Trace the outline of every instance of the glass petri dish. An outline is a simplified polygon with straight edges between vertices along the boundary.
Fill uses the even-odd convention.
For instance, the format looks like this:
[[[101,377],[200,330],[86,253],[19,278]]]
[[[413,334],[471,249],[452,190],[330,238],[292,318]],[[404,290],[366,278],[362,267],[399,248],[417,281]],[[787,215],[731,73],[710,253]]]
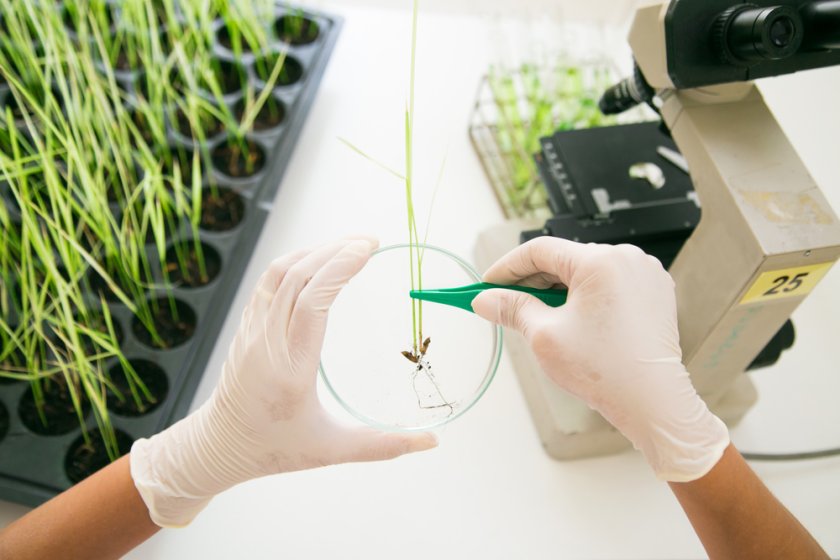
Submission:
[[[327,388],[344,408],[356,418],[379,429],[412,431],[435,428],[458,418],[476,403],[484,393],[495,375],[501,355],[502,330],[472,313],[450,306],[426,302],[422,304],[423,341],[430,338],[427,350],[422,359],[415,363],[402,354],[413,350],[410,260],[410,244],[387,246],[376,251],[366,266],[340,293],[330,311],[321,359],[320,372]],[[480,282],[480,276],[467,262],[448,251],[429,245],[417,245],[423,252],[422,285],[424,289],[453,287]]]

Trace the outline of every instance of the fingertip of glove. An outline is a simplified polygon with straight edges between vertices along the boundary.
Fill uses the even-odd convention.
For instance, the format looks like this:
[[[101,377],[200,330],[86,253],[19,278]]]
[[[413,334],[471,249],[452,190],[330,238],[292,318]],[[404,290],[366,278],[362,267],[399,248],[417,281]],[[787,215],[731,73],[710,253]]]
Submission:
[[[429,450],[439,445],[436,435],[428,432],[418,433],[388,432],[380,432],[366,428],[359,431],[357,436],[348,440],[350,444],[350,457],[339,462],[350,461],[368,461],[389,460],[408,454]]]
[[[471,305],[474,312],[481,317],[487,320],[494,322],[496,321],[498,306],[497,297],[492,293],[496,290],[488,290],[479,294],[472,300]]]
[[[357,235],[347,238],[349,242],[349,246],[356,248],[363,252],[370,253],[378,249],[380,244],[378,238],[372,235],[367,235],[363,234],[361,235]]]
[[[413,436],[413,440],[409,452],[417,452],[429,450],[435,448],[439,445],[439,440],[436,434],[429,432],[424,432]]]

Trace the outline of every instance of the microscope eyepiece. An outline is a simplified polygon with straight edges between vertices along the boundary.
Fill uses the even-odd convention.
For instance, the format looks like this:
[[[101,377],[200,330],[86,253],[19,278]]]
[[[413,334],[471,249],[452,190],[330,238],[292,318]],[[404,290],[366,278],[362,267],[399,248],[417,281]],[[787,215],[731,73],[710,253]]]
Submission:
[[[805,26],[806,35],[803,45],[803,49],[814,50],[825,50],[840,49],[840,0],[822,0],[805,4],[801,9],[801,13]]]
[[[794,41],[796,34],[796,28],[793,23],[789,18],[779,18],[772,23],[769,30],[769,37],[772,44],[780,49],[786,49]]]
[[[802,19],[797,10],[789,6],[760,7],[750,4],[742,4],[728,9],[719,15],[713,27],[713,40],[720,58],[724,61],[737,66],[750,66],[760,62],[772,60],[782,60],[795,54],[801,45],[804,36]]]
[[[642,68],[651,73],[650,79],[659,87],[670,85],[677,89],[688,89],[784,75],[799,71],[840,65],[840,0],[670,0],[664,15],[653,8],[639,11],[631,36],[635,49],[640,48]],[[665,68],[662,67],[661,53],[657,52],[658,59],[652,59],[647,31],[662,25],[664,33]]]

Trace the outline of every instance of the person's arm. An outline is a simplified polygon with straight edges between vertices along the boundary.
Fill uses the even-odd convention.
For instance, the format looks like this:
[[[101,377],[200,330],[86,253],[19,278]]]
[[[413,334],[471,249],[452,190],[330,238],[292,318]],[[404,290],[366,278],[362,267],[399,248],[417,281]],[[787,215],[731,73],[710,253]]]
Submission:
[[[119,558],[161,529],[150,520],[148,509],[138,493],[130,474],[129,457],[123,457],[11,524],[0,532],[0,558],[23,560],[39,560],[47,558],[78,559],[94,559]]]
[[[813,538],[791,513],[775,498],[752,470],[734,447],[730,445],[720,460],[708,474],[692,482],[670,483],[670,487],[682,506],[711,559],[712,558],[764,559],[771,558],[800,559],[828,559],[827,555]]]
[[[523,333],[546,374],[558,385],[587,403],[621,431],[643,454],[659,478],[669,482],[711,558],[827,558],[824,552],[797,520],[775,499],[730,444],[728,431],[697,394],[682,363],[673,281],[657,260],[633,246],[586,245],[546,236],[522,245],[495,263],[484,275],[484,281],[501,285],[518,284],[541,288],[568,286],[568,302],[561,308],[551,308],[529,294],[510,290],[489,290],[476,297],[472,306],[479,316]]]
[[[214,496],[237,484],[263,476],[348,462],[384,460],[437,446],[434,434],[385,432],[340,422],[323,409],[316,390],[317,371],[329,308],[344,285],[364,266],[377,243],[366,240],[345,240],[276,259],[259,280],[228,353],[219,383],[210,398],[195,412],[159,434],[134,442],[130,455],[110,465],[0,532],[0,558],[30,558],[95,559],[117,558],[164,527],[182,527],[190,523]]]

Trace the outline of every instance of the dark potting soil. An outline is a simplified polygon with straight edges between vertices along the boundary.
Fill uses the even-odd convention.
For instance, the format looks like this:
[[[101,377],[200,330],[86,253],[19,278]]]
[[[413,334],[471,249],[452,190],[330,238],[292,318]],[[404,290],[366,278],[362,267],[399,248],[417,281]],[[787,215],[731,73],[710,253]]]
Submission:
[[[245,213],[245,203],[241,196],[231,189],[220,187],[206,188],[202,194],[201,217],[200,226],[203,230],[217,232],[228,231],[238,226],[243,220]]]
[[[266,158],[264,151],[257,143],[249,139],[238,140],[233,138],[219,144],[211,153],[211,159],[214,167],[223,174],[235,178],[244,178],[252,176],[259,172],[264,167]]]
[[[168,393],[169,386],[166,374],[162,368],[153,362],[141,359],[130,360],[131,366],[152,398],[147,398],[145,393],[137,387],[136,390],[140,400],[139,405],[132,393],[129,381],[122,364],[116,364],[109,371],[109,376],[116,390],[110,390],[107,397],[107,408],[114,413],[130,417],[142,416],[155,410],[165,399]]]
[[[44,401],[41,410],[44,416],[45,422],[42,421],[31,387],[24,393],[19,402],[18,413],[21,420],[26,427],[33,432],[40,435],[59,435],[68,433],[79,427],[79,419],[72,398],[65,379],[59,375],[41,383]],[[82,389],[77,387],[76,392],[79,399],[84,417],[90,413],[90,405]]]
[[[300,15],[293,15],[287,14],[279,18],[275,23],[275,31],[278,37],[285,42],[292,45],[303,45],[312,43],[317,39],[320,33],[320,29],[318,25],[315,21]]]
[[[136,316],[132,318],[132,331],[137,339],[142,343],[153,348],[172,348],[182,344],[191,338],[195,331],[197,324],[195,312],[189,305],[180,300],[174,300],[176,313],[172,312],[170,300],[162,297],[151,302],[155,330],[157,334],[157,340]]]
[[[36,103],[42,107],[46,105],[46,109],[52,114],[57,108],[59,111],[63,109],[63,103],[61,93],[56,89],[49,90],[49,94],[55,102],[47,104],[48,93],[42,85],[33,85],[26,88],[27,93],[35,98]],[[19,104],[18,100],[10,91],[5,98],[5,107],[10,110],[15,121],[20,121],[24,120],[24,108]],[[25,108],[26,112],[30,117],[34,117],[32,108],[27,102]],[[36,116],[36,124],[40,124],[41,118]]]
[[[163,175],[174,178],[176,164],[179,169],[181,180],[183,184],[189,188],[192,183],[192,179],[195,151],[191,148],[184,146],[176,145],[172,145],[163,159]],[[205,156],[206,152],[200,153],[198,161],[202,177],[207,177]]]
[[[66,28],[74,33],[79,27],[81,20],[89,17],[90,15],[86,9],[84,13],[78,13],[78,8],[67,6],[62,10],[62,20]],[[114,13],[114,9],[111,5],[106,5],[100,14],[98,9],[95,15],[96,19],[103,16],[108,28],[113,28],[116,17]]]
[[[54,201],[49,194],[49,190],[46,185],[46,179],[40,171],[31,174],[26,179],[29,204],[25,207],[32,212],[36,212],[32,209],[33,205],[39,208],[49,216],[53,216],[55,207]],[[10,209],[21,216],[23,212],[16,198],[9,192]],[[58,176],[58,180],[65,181],[74,180],[63,173]],[[46,227],[50,227],[40,215],[36,215],[36,219]],[[78,214],[75,210],[71,209],[71,214],[76,217]]]
[[[211,138],[221,133],[225,128],[224,123],[211,115],[207,114],[202,116],[197,124],[200,127],[205,139]],[[187,115],[179,108],[175,113],[174,125],[177,131],[182,135],[188,138],[193,136],[194,129]]]
[[[125,199],[125,194],[122,183],[118,181],[118,177],[112,177],[109,171],[103,179],[103,183],[105,184],[107,199],[109,203],[119,203]]]
[[[159,98],[164,95],[162,80],[156,75],[152,76],[158,80],[150,78],[145,70],[141,69],[134,75],[133,84],[134,93],[139,97],[155,103],[159,102],[149,98],[152,93]],[[172,69],[169,78],[170,84],[177,90],[182,92],[186,89],[181,75],[176,69]]]
[[[145,71],[140,71],[135,75],[133,82],[135,92],[138,97],[148,100],[150,95],[149,80],[147,80],[147,76]],[[176,83],[173,80],[173,86],[177,87]]]
[[[151,0],[150,2],[152,6],[154,14],[159,24],[164,24],[168,21],[167,6],[167,0]]]
[[[151,127],[147,119],[146,115],[139,111],[133,110],[131,112],[131,119],[136,127],[140,137],[147,145],[151,145],[154,137]],[[131,140],[132,144],[136,147],[138,143],[136,137],[132,131]]]
[[[268,130],[280,125],[284,121],[286,113],[285,105],[280,101],[270,96],[265,104],[261,107],[257,114],[253,123],[253,130],[260,131]],[[237,120],[241,122],[245,114],[246,106],[244,99],[241,99],[234,107],[234,114]]]
[[[18,220],[13,218],[9,225],[10,231],[11,229],[10,233],[15,239],[20,240],[22,236],[23,227],[22,226],[22,222]]]
[[[204,262],[202,270],[193,239],[180,243],[177,251],[175,246],[170,247],[166,255],[165,271],[170,282],[177,286],[189,288],[195,288],[207,285],[217,277],[221,270],[221,258],[214,248],[204,243],[200,243],[201,253]]]
[[[112,68],[121,72],[142,71],[146,62],[137,54],[137,47],[141,42],[157,40],[156,48],[160,50],[163,57],[167,57],[171,51],[167,35],[169,29],[159,29],[157,34],[153,33],[137,33],[133,30],[127,29],[123,27],[113,33],[111,39],[116,47],[116,51],[111,47],[108,52],[108,59]],[[157,15],[160,21],[160,15],[165,15],[165,8],[161,6],[161,13]],[[145,17],[145,6],[141,5]],[[112,4],[112,0],[106,0]],[[94,53],[95,57],[100,53]]]
[[[138,168],[128,169],[124,174],[105,168],[102,173],[102,181],[106,189],[107,197],[109,202],[120,202],[126,199],[126,192],[131,193],[139,183],[138,172]]]
[[[242,89],[247,82],[247,73],[244,67],[239,63],[226,60],[215,60],[212,64],[212,70],[217,83],[224,94],[229,94],[234,93]],[[209,86],[205,83],[204,88],[210,91]]]
[[[129,52],[126,45],[124,45],[111,57],[112,67],[119,71],[126,72],[139,69],[143,62],[138,58],[129,56]]]
[[[231,51],[236,52],[234,41],[229,29],[225,24],[217,31],[217,40],[220,45]],[[241,52],[246,53],[252,52],[252,47],[241,33],[238,36],[238,45],[236,45],[236,49],[241,49]]]
[[[84,436],[79,436],[70,447],[65,457],[64,466],[65,473],[72,483],[77,483],[111,463],[111,461],[99,430],[91,430],[89,434],[89,443],[85,441]],[[121,430],[115,430],[117,446],[120,456],[124,455],[129,452],[133,443],[133,438]]]
[[[91,290],[95,294],[104,296],[109,302],[119,302],[120,300],[105,279],[95,270],[91,269],[88,278]],[[126,295],[131,297],[136,287],[129,285],[127,280],[123,280],[119,275],[111,274],[111,281]]]
[[[276,81],[276,86],[289,86],[299,81],[303,75],[303,67],[299,61],[293,56],[287,54],[284,59]],[[278,61],[283,55],[276,53],[271,54],[259,57],[254,61],[254,68],[259,78],[265,81],[270,78]]]

